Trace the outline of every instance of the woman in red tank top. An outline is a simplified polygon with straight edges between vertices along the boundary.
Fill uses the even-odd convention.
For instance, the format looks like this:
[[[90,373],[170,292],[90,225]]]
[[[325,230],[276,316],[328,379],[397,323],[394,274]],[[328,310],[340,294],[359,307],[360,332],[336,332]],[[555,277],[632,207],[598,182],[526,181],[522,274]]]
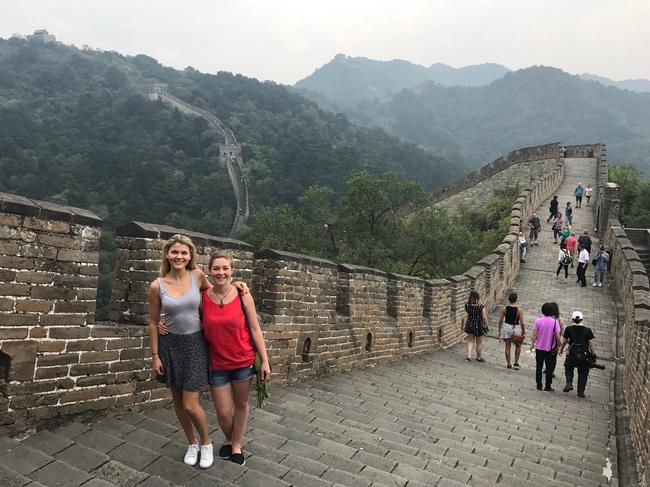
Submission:
[[[219,456],[241,465],[245,465],[245,458],[241,450],[242,441],[248,418],[248,401],[252,378],[255,373],[255,350],[259,353],[262,363],[260,374],[263,381],[270,378],[271,373],[263,336],[257,318],[254,301],[251,294],[240,295],[232,284],[231,277],[234,267],[232,259],[229,255],[218,252],[211,256],[209,264],[209,272],[213,287],[204,292],[202,298],[202,325],[204,337],[207,343],[211,370],[209,380],[212,398],[219,424],[225,437],[224,443],[219,450]]]

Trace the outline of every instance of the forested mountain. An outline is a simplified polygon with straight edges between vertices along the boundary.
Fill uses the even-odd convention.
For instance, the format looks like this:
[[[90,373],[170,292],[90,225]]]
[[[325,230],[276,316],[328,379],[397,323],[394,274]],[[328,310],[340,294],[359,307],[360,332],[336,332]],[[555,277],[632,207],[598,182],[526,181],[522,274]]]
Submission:
[[[233,199],[226,172],[217,159],[218,136],[201,120],[185,116],[159,102],[151,102],[139,94],[142,85],[155,80],[168,83],[171,91],[180,97],[212,111],[234,130],[243,147],[253,209],[294,200],[311,184],[325,184],[338,191],[352,170],[366,169],[380,173],[390,170],[417,180],[432,188],[459,176],[459,170],[450,163],[375,129],[356,128],[343,116],[324,112],[314,103],[276,84],[224,73],[210,75],[188,68],[184,72],[164,67],[147,56],[126,57],[114,52],[100,52],[13,38],[0,41],[0,172],[0,190],[91,209],[106,218],[109,224],[134,219],[166,223],[216,234],[223,233],[231,223]]]
[[[610,162],[634,162],[646,170],[650,169],[650,94],[626,91],[581,79],[554,68],[534,67],[507,74],[489,85],[478,87],[444,87],[430,82],[411,90],[404,90],[392,97],[341,104],[351,119],[365,125],[380,127],[389,132],[453,158],[461,158],[476,167],[516,147],[538,144],[542,141],[561,141],[568,143],[602,141],[607,143]]]
[[[596,81],[607,86],[613,86],[622,89],[639,92],[650,92],[650,80],[644,79],[629,79],[617,81],[602,76],[584,73],[580,75],[580,78],[586,80]]]
[[[412,88],[425,82],[432,81],[445,86],[478,86],[488,84],[506,74],[509,70],[503,66],[489,63],[458,68],[439,63],[426,67],[403,60],[379,61],[361,57],[352,58],[339,53],[331,61],[319,68],[311,75],[295,84],[296,88],[313,92],[327,100],[334,103],[388,96],[407,88]]]

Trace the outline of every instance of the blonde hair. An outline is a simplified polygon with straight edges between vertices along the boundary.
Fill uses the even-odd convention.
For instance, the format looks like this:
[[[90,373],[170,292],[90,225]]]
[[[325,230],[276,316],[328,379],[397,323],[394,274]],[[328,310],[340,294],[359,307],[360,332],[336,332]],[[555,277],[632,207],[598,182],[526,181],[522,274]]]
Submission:
[[[174,244],[181,244],[187,246],[190,252],[190,260],[186,266],[186,269],[191,270],[196,269],[196,248],[190,238],[181,234],[175,234],[164,243],[162,251],[162,258],[159,272],[161,277],[163,277],[170,272],[171,266],[167,258],[167,255]]]
[[[214,261],[215,260],[219,258],[223,258],[229,261],[232,270],[236,269],[235,268],[234,262],[232,257],[229,253],[221,251],[215,251],[210,257],[209,263],[207,271],[210,272],[212,265]]]

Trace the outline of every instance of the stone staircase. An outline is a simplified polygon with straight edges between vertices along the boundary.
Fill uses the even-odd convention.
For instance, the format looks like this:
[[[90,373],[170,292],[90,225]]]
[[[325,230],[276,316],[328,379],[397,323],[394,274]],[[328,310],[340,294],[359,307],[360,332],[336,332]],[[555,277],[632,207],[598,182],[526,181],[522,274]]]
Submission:
[[[56,430],[39,432],[20,441],[0,437],[0,483],[1,487],[28,486],[104,487],[117,486],[167,486],[322,487],[339,486],[384,487],[529,485],[562,486],[617,485],[602,474],[616,458],[610,450],[610,371],[592,373],[586,401],[561,392],[545,393],[534,390],[533,365],[530,354],[524,354],[521,371],[506,370],[496,341],[487,339],[486,363],[466,362],[462,345],[385,365],[363,369],[272,389],[272,397],[264,411],[253,407],[243,450],[248,458],[244,467],[216,458],[213,466],[205,470],[181,463],[187,445],[171,408],[106,417],[90,423],[76,421]],[[218,425],[211,403],[203,402],[211,427]],[[218,429],[210,433],[216,446],[220,445],[222,438]]]

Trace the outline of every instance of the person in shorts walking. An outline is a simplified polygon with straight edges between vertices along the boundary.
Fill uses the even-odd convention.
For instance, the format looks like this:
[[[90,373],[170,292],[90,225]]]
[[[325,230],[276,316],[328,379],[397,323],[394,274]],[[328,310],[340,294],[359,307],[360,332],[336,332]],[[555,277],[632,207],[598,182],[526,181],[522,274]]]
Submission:
[[[500,310],[499,327],[498,332],[499,338],[505,342],[505,356],[508,369],[513,368],[518,371],[520,367],[519,362],[523,340],[525,333],[525,328],[523,316],[523,311],[516,306],[518,295],[515,293],[510,293],[508,297],[508,304]],[[514,342],[515,349],[514,365],[511,365],[511,347]]]

